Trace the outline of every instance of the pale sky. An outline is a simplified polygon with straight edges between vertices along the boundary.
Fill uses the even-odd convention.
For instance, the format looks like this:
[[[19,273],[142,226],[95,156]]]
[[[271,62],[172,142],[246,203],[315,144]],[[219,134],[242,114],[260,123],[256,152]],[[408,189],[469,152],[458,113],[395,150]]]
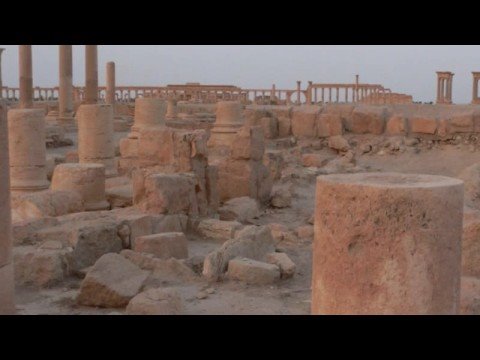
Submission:
[[[270,88],[274,82],[281,89],[295,89],[297,80],[301,80],[304,88],[309,80],[318,83],[352,83],[356,74],[360,74],[360,82],[381,84],[395,92],[411,94],[416,101],[434,101],[436,94],[436,71],[451,71],[455,73],[453,85],[453,99],[455,103],[466,103],[471,101],[472,85],[472,71],[480,71],[480,46],[450,45],[439,46],[415,45],[281,45],[190,45],[100,45],[99,50],[99,82],[104,85],[105,65],[108,61],[116,61],[117,85],[143,85],[158,86],[191,82],[210,84],[236,85],[245,88]],[[33,45],[34,85],[48,87],[58,85],[58,51],[56,45]],[[0,45],[7,49],[2,58],[2,70],[4,86],[18,87],[18,51],[15,45]],[[82,45],[74,45],[74,85],[84,85],[84,49]]]

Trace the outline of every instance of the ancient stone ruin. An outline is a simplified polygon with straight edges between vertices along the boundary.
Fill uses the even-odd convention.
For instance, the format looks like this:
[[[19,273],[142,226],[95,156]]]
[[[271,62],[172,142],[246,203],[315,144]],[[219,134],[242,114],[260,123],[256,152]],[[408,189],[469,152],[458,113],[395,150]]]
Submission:
[[[37,88],[32,70],[32,45],[19,45],[19,88],[5,86],[0,79],[0,314],[78,314],[135,315],[242,314],[480,314],[480,103],[478,89],[480,72],[473,72],[472,104],[453,104],[453,72],[437,71],[436,104],[415,104],[411,95],[397,93],[379,84],[361,83],[358,74],[352,83],[297,82],[290,88],[271,87],[246,89],[232,85],[208,85],[196,83],[141,87],[116,84],[116,62],[98,63],[98,45],[85,45],[85,80],[82,87],[72,83],[72,45],[59,45],[58,88]],[[106,70],[106,85],[99,84],[98,69]]]

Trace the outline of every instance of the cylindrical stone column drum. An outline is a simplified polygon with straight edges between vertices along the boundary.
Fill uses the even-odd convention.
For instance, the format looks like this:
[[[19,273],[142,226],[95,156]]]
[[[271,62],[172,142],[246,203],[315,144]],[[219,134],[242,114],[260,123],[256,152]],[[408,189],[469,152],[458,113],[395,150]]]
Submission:
[[[240,124],[241,126],[242,120],[242,106],[240,102],[236,101],[223,101],[217,103],[216,114],[216,120],[215,125],[225,124],[230,125]]]
[[[76,164],[71,163],[67,164],[61,164],[55,167],[54,173],[52,179],[52,190],[78,192],[82,198],[86,211],[95,211],[108,209],[110,206],[105,197],[105,166],[101,164]]]
[[[12,246],[11,227],[10,183],[9,174],[9,160],[8,133],[6,103],[0,99],[0,315],[9,314],[14,313],[14,302],[13,267],[11,263],[11,250]]]
[[[386,173],[321,176],[317,178],[315,224],[315,237],[313,253],[312,314],[389,314],[393,315],[412,314],[458,314],[461,270],[461,246],[463,219],[463,181],[440,176]]]
[[[77,113],[78,125],[78,151],[80,163],[97,163],[105,165],[106,177],[112,177],[117,175],[115,163],[114,131],[113,118],[113,110],[111,105],[97,104],[87,104],[81,105]]]
[[[13,109],[8,112],[9,153],[10,165],[10,185],[12,190],[21,191],[35,191],[45,189],[49,187],[49,183],[47,179],[46,164],[46,149],[44,113],[42,109]]]
[[[167,105],[165,101],[157,98],[136,98],[135,105],[134,124],[132,127],[132,132],[129,137],[132,138],[138,138],[138,135],[141,128],[153,126],[165,126],[165,117],[167,109]]]
[[[227,147],[231,146],[235,136],[243,124],[243,107],[239,101],[222,101],[217,103],[216,112],[216,120],[214,126],[211,131],[211,136],[208,145],[210,147]]]

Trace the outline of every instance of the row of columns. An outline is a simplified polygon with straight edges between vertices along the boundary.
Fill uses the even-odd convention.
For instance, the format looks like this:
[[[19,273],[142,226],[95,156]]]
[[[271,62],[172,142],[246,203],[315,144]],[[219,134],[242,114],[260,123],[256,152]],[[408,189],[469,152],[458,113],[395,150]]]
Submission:
[[[29,192],[47,189],[50,185],[47,179],[46,164],[45,117],[42,109],[34,109],[33,101],[32,45],[19,45],[19,71],[20,95],[19,108],[6,112],[6,104],[0,99],[0,314],[9,314],[14,312],[14,293],[13,270],[11,262],[11,221],[10,192]],[[65,167],[61,175],[56,176],[57,182],[55,187],[60,188],[77,184],[78,177],[87,178],[81,183],[92,184],[91,189],[97,198],[101,198],[105,187],[105,176],[116,176],[116,169],[114,158],[114,141],[113,115],[115,87],[115,68],[113,62],[107,65],[107,83],[108,104],[98,105],[98,82],[97,45],[86,45],[86,103],[81,105],[78,113],[79,163],[72,167]],[[59,119],[68,122],[73,121],[72,49],[72,45],[59,45]],[[108,208],[109,204],[105,201],[91,201],[92,211]]]
[[[452,104],[452,90],[453,78],[454,74],[450,72],[437,72],[437,99],[436,104]]]

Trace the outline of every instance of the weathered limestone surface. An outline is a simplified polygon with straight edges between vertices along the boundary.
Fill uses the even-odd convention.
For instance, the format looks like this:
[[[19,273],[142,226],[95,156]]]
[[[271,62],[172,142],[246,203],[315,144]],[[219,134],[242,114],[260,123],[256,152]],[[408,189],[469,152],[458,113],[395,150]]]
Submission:
[[[44,113],[38,109],[13,109],[8,111],[8,126],[10,166],[10,185],[12,190],[27,191],[33,191],[42,190],[48,188],[49,184],[47,180],[46,165],[46,154],[45,131]]]
[[[214,219],[203,219],[199,224],[197,230],[200,235],[205,239],[210,240],[217,241],[223,243],[234,238],[236,232],[242,228],[242,226],[239,222],[235,221],[225,221]]]
[[[14,291],[13,268],[11,263],[12,239],[10,196],[9,158],[7,111],[5,102],[0,99],[0,315],[11,314],[15,311],[14,302]]]
[[[251,284],[255,284],[264,285],[274,283],[280,279],[280,271],[277,265],[262,262],[244,258],[235,258],[237,259],[230,260],[228,264],[228,269],[227,276],[229,279],[242,281]]]
[[[231,199],[247,196],[257,200],[261,203],[266,203],[270,198],[270,194],[273,182],[269,170],[262,162],[264,152],[263,131],[260,127],[251,127],[245,126],[235,137],[232,143],[232,156],[223,158],[216,164],[218,167],[218,190],[221,201],[227,201]]]
[[[219,248],[206,256],[204,264],[203,274],[208,280],[216,281],[221,278],[222,274],[227,270],[229,261],[237,257],[241,257],[259,261],[263,261],[268,254],[275,251],[274,240],[270,228],[265,226],[261,227],[252,226],[248,226],[235,234],[235,238],[226,242]]]
[[[170,288],[158,288],[156,289],[150,289],[135,296],[129,303],[126,309],[126,313],[129,315],[181,315],[184,311],[184,306],[180,295],[177,290]]]
[[[67,191],[78,194],[83,202],[86,211],[93,211],[109,209],[111,205],[106,201],[105,190],[105,166],[102,164],[83,163],[81,164],[62,164],[55,167],[51,186],[52,190]]]
[[[184,259],[188,258],[188,245],[186,236],[182,233],[171,233],[155,234],[136,238],[135,241],[134,250],[138,252],[151,254],[160,259],[168,259],[173,258],[180,259]]]
[[[211,131],[211,136],[208,143],[208,146],[213,148],[218,147],[230,147],[231,143],[239,129],[240,129],[244,122],[242,114],[242,106],[240,102],[232,101],[222,101],[217,103],[216,114],[216,119],[214,128]]]
[[[40,192],[21,194],[15,194],[12,198],[12,218],[14,222],[37,219],[48,217],[55,217],[84,211],[84,203],[82,197],[78,194],[74,192],[50,190],[40,191]]]
[[[117,175],[117,170],[115,164],[115,153],[113,119],[113,109],[111,105],[106,105],[88,104],[90,105],[81,105],[77,113],[78,125],[78,151],[80,163],[96,163],[105,165],[105,173],[106,177],[112,177]]]
[[[313,314],[456,314],[459,310],[462,223],[463,215],[463,184],[460,180],[436,176],[382,173],[378,174],[363,174],[322,176],[317,179],[315,226],[315,239],[313,255],[313,287],[312,310]]]
[[[137,295],[141,290],[143,285],[149,274],[147,271],[143,271],[137,266],[122,256],[117,254],[106,254],[96,262],[83,281],[77,298],[77,302],[82,305],[90,306],[118,308],[127,306],[131,299]]]

